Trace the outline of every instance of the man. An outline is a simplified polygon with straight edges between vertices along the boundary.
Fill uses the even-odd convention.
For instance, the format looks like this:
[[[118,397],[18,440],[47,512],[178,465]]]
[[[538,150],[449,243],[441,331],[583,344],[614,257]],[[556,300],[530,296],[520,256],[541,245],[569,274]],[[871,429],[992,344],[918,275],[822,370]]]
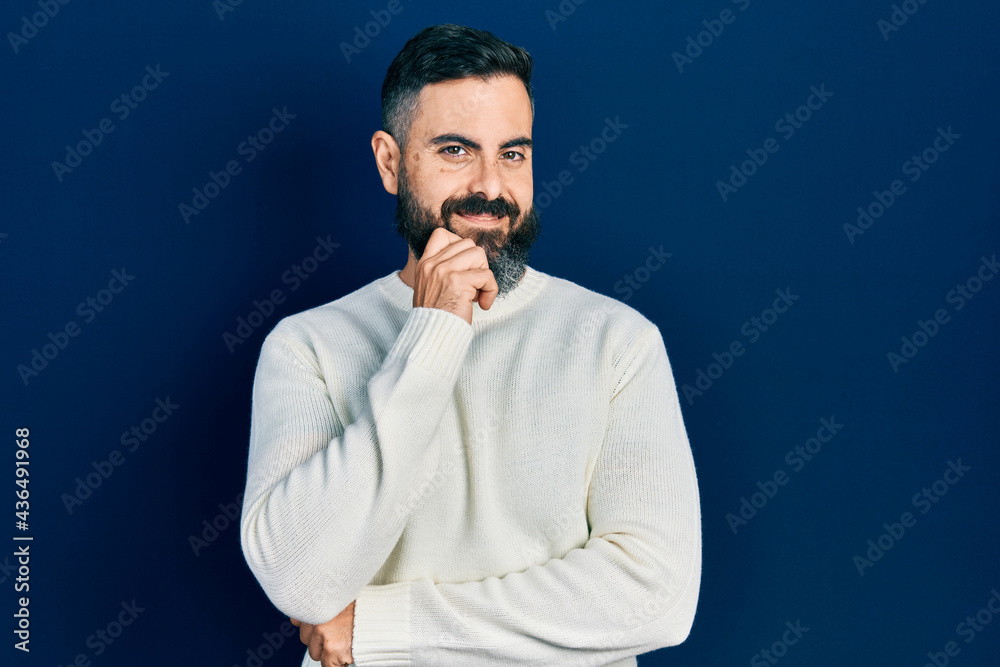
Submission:
[[[382,88],[383,131],[374,132],[372,147],[384,188],[399,197],[396,220],[411,249],[405,267],[333,302],[284,319],[266,336],[254,382],[248,474],[240,537],[247,562],[272,602],[293,619],[308,650],[302,665],[636,665],[635,655],[684,641],[693,623],[701,576],[700,507],[694,465],[665,348],[656,326],[626,305],[525,265],[537,229],[537,214],[532,205],[532,60],[526,51],[472,28],[446,25],[427,28],[411,39],[393,61]]]

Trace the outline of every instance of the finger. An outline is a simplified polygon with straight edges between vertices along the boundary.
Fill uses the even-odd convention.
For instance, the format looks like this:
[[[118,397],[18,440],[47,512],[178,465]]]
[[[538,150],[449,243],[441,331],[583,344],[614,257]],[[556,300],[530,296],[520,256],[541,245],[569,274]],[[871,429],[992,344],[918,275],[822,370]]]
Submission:
[[[472,285],[477,288],[477,301],[480,307],[484,310],[488,310],[493,304],[499,292],[497,283],[494,275],[491,270],[487,269],[470,270],[472,281]]]
[[[435,270],[447,261],[448,269],[454,271],[461,271],[490,268],[485,250],[468,239],[463,239],[464,243],[456,243],[451,245],[436,256],[428,259],[420,269],[427,275]]]
[[[430,266],[436,265],[449,260],[465,251],[474,250],[477,246],[472,240],[459,237],[457,240],[442,248],[436,254],[429,254],[426,250],[420,263]]]
[[[321,632],[313,632],[308,644],[308,651],[311,658],[316,661],[320,661],[323,654],[323,638]]]
[[[300,626],[300,630],[299,634],[301,643],[307,646],[309,645],[313,631],[315,626],[308,624],[302,623]]]
[[[471,269],[488,268],[488,262],[484,250],[476,245],[470,239],[461,239],[461,241],[450,245],[434,256],[424,258],[418,263],[416,275],[417,284],[422,285],[424,290],[431,285],[437,284],[447,273],[462,272]],[[433,279],[436,274],[437,280]]]
[[[435,254],[452,243],[459,241],[462,237],[442,227],[437,227],[431,234],[425,247],[423,256],[431,256]]]
[[[338,655],[333,651],[326,650],[323,654],[321,662],[322,667],[342,667],[342,665],[349,665],[350,663],[343,660],[341,656]]]
[[[488,259],[485,249],[473,243],[469,246],[458,248],[460,244],[456,243],[449,247],[455,249],[452,258],[464,263],[466,263],[467,268],[489,268]]]
[[[353,660],[341,649],[337,646],[336,642],[332,641],[327,643],[323,655],[323,659],[321,663],[324,667],[328,664],[333,667],[339,667],[352,664]]]
[[[301,623],[301,622],[296,619],[292,618],[290,618],[290,620],[291,624],[297,627],[299,627]]]

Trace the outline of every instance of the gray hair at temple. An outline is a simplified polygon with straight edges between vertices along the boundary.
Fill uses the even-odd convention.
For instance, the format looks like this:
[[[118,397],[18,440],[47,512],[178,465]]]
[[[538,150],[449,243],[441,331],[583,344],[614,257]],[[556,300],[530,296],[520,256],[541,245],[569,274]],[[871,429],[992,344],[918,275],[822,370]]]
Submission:
[[[382,86],[381,97],[382,129],[395,139],[401,152],[405,152],[409,131],[416,114],[418,98],[423,87],[430,84],[476,76],[486,81],[495,76],[508,75],[517,76],[524,84],[531,104],[532,120],[534,116],[534,100],[531,87],[533,60],[526,50],[498,38],[491,33],[453,23],[426,27],[410,39],[389,66]]]

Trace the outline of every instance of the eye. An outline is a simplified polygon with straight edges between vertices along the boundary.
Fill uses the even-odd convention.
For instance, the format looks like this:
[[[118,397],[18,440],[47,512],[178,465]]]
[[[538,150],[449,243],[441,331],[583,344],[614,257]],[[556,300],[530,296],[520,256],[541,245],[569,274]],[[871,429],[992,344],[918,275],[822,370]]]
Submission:
[[[520,152],[511,150],[504,153],[505,159],[512,161],[516,161],[520,159],[524,159],[524,154]]]
[[[458,152],[452,152],[452,148],[458,151],[465,151],[464,147],[459,145],[454,145],[450,146],[447,146],[440,151],[448,155],[457,156],[462,154]]]

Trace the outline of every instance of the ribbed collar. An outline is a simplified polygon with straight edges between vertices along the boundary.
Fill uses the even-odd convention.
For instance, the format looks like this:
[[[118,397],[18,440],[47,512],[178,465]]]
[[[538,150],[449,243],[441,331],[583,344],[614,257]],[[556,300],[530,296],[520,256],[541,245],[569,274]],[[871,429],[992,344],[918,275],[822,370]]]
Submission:
[[[473,303],[473,327],[477,321],[487,322],[517,310],[529,302],[539,294],[548,281],[549,275],[526,266],[524,274],[516,287],[505,296],[497,298],[489,310],[483,310],[477,303]],[[412,309],[413,289],[401,280],[398,270],[376,280],[376,283],[384,295],[395,305],[404,310],[408,311]]]

